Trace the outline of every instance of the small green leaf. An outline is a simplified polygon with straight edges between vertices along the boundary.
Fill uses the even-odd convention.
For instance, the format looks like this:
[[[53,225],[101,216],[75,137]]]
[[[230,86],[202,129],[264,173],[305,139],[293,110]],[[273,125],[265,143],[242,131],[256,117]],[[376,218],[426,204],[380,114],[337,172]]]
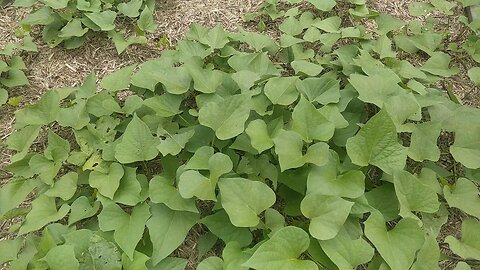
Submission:
[[[361,171],[355,170],[351,170],[339,175],[340,165],[338,153],[331,151],[330,152],[328,163],[322,166],[313,166],[308,174],[307,185],[307,192],[318,194],[344,197],[349,198],[357,198],[363,195],[365,190],[365,176]]]
[[[140,15],[139,20],[138,18],[137,24],[140,29],[145,32],[153,32],[155,31],[157,26],[154,21],[153,15],[153,11],[149,9],[150,8],[146,5]]]
[[[223,260],[220,258],[215,256],[211,256],[202,261],[197,267],[197,270],[222,270],[223,268]]]
[[[337,33],[340,31],[340,27],[342,22],[341,18],[337,16],[333,16],[322,20],[318,20],[313,23],[312,26],[313,26],[328,33]],[[330,0],[325,1],[319,0],[317,1],[321,2],[329,2]]]
[[[304,60],[296,60],[291,63],[292,68],[294,69],[296,74],[298,74],[302,73],[308,76],[316,76],[322,72],[324,68],[320,65]]]
[[[48,145],[44,152],[45,157],[52,161],[59,162],[65,161],[68,157],[70,150],[70,145],[68,141],[62,138],[55,133],[50,130],[49,129],[48,136]]]
[[[180,96],[167,93],[159,96],[155,96],[144,101],[144,105],[150,108],[156,112],[159,116],[164,117],[170,117],[176,115],[180,113],[179,107],[183,100]]]
[[[72,19],[74,20],[69,21],[60,31],[58,36],[62,38],[81,37],[85,35],[88,31],[90,29],[86,28],[82,28],[82,24],[80,19]]]
[[[190,139],[194,136],[195,132],[195,130],[190,130],[188,131],[184,131],[180,133],[171,135],[170,134],[166,134],[166,139],[160,141],[160,143],[157,147],[158,150],[165,156],[169,154],[173,156],[178,155],[182,150]]]
[[[98,235],[94,235],[90,238],[90,242],[88,246],[88,252],[84,253],[86,263],[85,264],[88,269],[117,270],[122,268],[121,257],[116,245],[114,243],[110,242]]]
[[[210,29],[207,34],[200,37],[198,41],[212,48],[213,49],[220,49],[224,47],[229,41],[227,34],[223,28],[220,24],[217,24],[214,28]]]
[[[79,221],[83,219],[88,218],[96,214],[98,211],[100,207],[100,202],[96,201],[94,202],[92,206],[88,198],[84,196],[82,196],[78,198],[71,204],[71,211],[68,220],[68,224],[70,225]]]
[[[222,205],[228,214],[233,225],[239,227],[256,227],[260,221],[258,215],[274,204],[276,200],[275,194],[268,186],[263,183],[241,178],[221,178],[218,183],[220,191]]]
[[[411,16],[422,16],[426,15],[434,10],[434,6],[429,3],[416,2],[412,2],[408,7],[409,12]]]
[[[146,161],[154,159],[158,155],[158,151],[156,148],[158,142],[152,134],[148,126],[135,114],[133,118],[126,128],[124,133],[119,142],[115,148],[115,158],[121,163],[126,164],[141,161]]]
[[[57,121],[61,126],[66,127],[72,127],[75,129],[79,130],[88,125],[90,121],[90,117],[86,109],[86,102],[82,100],[78,100],[76,104],[70,107],[66,108],[61,108],[57,116]]]
[[[5,105],[8,100],[8,94],[7,90],[6,90],[2,88],[0,88],[0,106]]]
[[[120,181],[124,174],[124,170],[121,164],[115,163],[111,163],[109,167],[108,172],[92,171],[89,177],[89,182],[90,186],[97,189],[99,193],[108,198],[113,199],[115,193],[120,185]]]
[[[244,265],[251,268],[265,270],[318,270],[317,266],[314,262],[307,260],[299,260],[298,257],[307,250],[310,244],[310,240],[308,234],[298,227],[289,226],[281,229],[274,234],[271,239],[268,240],[259,246],[252,256]]]
[[[266,150],[271,148],[274,144],[272,139],[270,136],[267,125],[263,120],[259,119],[250,122],[244,132],[249,136],[252,147],[256,149],[260,153]]]
[[[334,0],[306,0],[315,6],[318,9],[322,11],[331,11],[336,5],[336,1]]]
[[[97,26],[103,31],[109,31],[114,29],[115,27],[114,21],[115,21],[117,15],[115,11],[109,10],[104,11],[95,13],[86,13],[85,16],[89,19]]]
[[[1,218],[4,214],[20,205],[24,200],[34,189],[38,184],[34,179],[20,179],[16,180],[11,180],[6,183],[0,190],[0,216]]]
[[[474,67],[468,70],[468,75],[471,80],[477,85],[480,85],[480,67]]]
[[[151,258],[150,257],[140,252],[136,251],[135,251],[133,260],[130,260],[126,254],[122,254],[122,259],[123,269],[126,270],[144,270],[148,269],[146,266],[147,261]]]
[[[184,66],[188,71],[194,82],[194,89],[200,92],[205,93],[213,93],[217,91],[217,89],[222,83],[224,79],[224,73],[218,70],[203,69],[203,63],[202,58],[196,57],[190,59]]]
[[[12,163],[19,160],[26,156],[30,147],[37,137],[40,130],[40,126],[27,126],[19,130],[14,131],[8,138],[6,141],[6,144],[9,149],[17,151],[17,152],[11,159]]]
[[[116,71],[105,76],[102,80],[100,84],[102,88],[112,92],[116,92],[128,88],[130,84],[132,75],[134,70],[136,67],[136,65],[131,65],[122,68]]]
[[[410,269],[413,270],[440,270],[439,264],[440,258],[440,249],[435,236],[427,235],[424,244],[417,254],[417,258],[415,262]]]
[[[480,134],[480,125],[472,125],[460,131],[456,132],[455,136],[455,140],[454,144],[450,147],[450,151],[455,160],[462,163],[466,167],[472,169],[480,169],[480,143],[478,139],[478,134]]]
[[[123,2],[119,4],[118,5],[117,7],[118,11],[122,13],[126,16],[132,18],[137,18],[140,14],[139,10],[140,10],[143,1],[141,0],[131,0],[131,1],[124,3]]]
[[[15,87],[29,84],[28,79],[25,75],[24,72],[19,69],[15,68],[10,68],[5,78],[0,78],[0,85],[2,84],[6,87],[11,88]]]
[[[114,203],[106,204],[102,211],[98,216],[99,226],[103,232],[114,231],[113,237],[118,245],[126,254],[133,261],[136,246],[141,239],[143,235],[146,222],[151,216],[148,204],[144,203],[136,206],[131,210],[131,214],[127,214],[121,207]]]
[[[440,76],[445,77],[450,77],[457,74],[459,71],[458,67],[449,68],[449,63],[450,65],[451,58],[448,54],[441,52],[435,52],[431,57],[420,69],[431,74]]]
[[[46,5],[54,9],[62,9],[66,8],[70,0],[42,0],[45,4]]]
[[[284,171],[289,169],[301,167],[306,163],[311,163],[320,166],[325,164],[328,160],[329,151],[328,153],[329,146],[326,143],[320,142],[309,147],[305,155],[302,154],[304,144],[301,135],[293,131],[280,130],[277,136],[273,139],[275,146],[275,151],[278,156],[281,170]]]

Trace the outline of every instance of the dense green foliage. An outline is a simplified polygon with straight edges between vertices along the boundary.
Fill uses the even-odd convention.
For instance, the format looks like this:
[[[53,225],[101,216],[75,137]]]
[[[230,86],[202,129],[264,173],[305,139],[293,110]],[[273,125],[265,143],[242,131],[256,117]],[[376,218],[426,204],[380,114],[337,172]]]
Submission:
[[[373,269],[439,269],[438,261],[449,258],[441,254],[437,238],[452,209],[457,208],[467,217],[463,223],[461,237],[447,236],[445,242],[461,261],[457,269],[468,269],[480,260],[480,199],[477,186],[480,173],[480,110],[462,105],[435,86],[443,80],[458,73],[458,68],[450,66],[451,56],[441,48],[445,34],[433,31],[435,24],[433,16],[425,26],[416,21],[408,24],[391,16],[370,11],[362,0],[349,0],[351,18],[371,18],[378,26],[370,32],[358,21],[339,18],[335,0],[310,0],[311,12],[296,6],[301,0],[287,0],[280,9],[276,0],[267,0],[261,15],[248,14],[249,19],[279,19],[281,35],[278,43],[265,34],[242,31],[226,32],[219,26],[209,29],[194,24],[185,39],[156,59],[141,64],[125,67],[103,78],[98,88],[93,74],[79,87],[51,89],[37,103],[16,112],[15,132],[6,141],[7,147],[16,152],[7,168],[14,176],[0,191],[0,215],[4,218],[22,217],[21,222],[11,230],[18,233],[17,239],[0,242],[0,263],[9,262],[12,269],[184,269],[188,260],[174,256],[193,226],[202,226],[206,232],[199,240],[198,251],[201,258],[219,241],[223,242],[221,257],[209,257],[200,262],[198,270],[240,269],[279,270],[354,269],[360,265]],[[431,0],[432,4],[413,4],[410,13],[421,15],[422,10],[450,13],[454,6],[443,0]],[[30,151],[30,145],[47,129],[48,143],[43,151]],[[422,65],[414,65],[404,57],[414,53],[426,59]],[[439,148],[437,141],[446,135],[454,137],[454,144]],[[30,209],[18,207],[32,191],[35,196]],[[439,160],[453,162],[453,170],[446,170]],[[480,52],[471,49],[472,58]]]
[[[155,5],[155,1],[151,0],[132,0],[128,1],[108,0],[46,0],[42,1],[32,0],[16,0],[14,5],[18,7],[29,7],[34,6],[35,10],[20,22],[25,29],[35,25],[39,25],[43,26],[42,35],[44,41],[51,47],[55,47],[63,42],[66,49],[71,49],[80,47],[86,40],[87,33],[100,31],[107,32],[109,36],[114,42],[118,52],[121,53],[127,47],[132,44],[143,44],[147,42],[145,33],[155,31],[156,27],[153,16]],[[124,38],[124,33],[116,31],[116,18],[121,16],[136,20],[135,31],[138,35]]]
[[[8,101],[9,97],[7,89],[28,84],[28,80],[23,71],[26,67],[24,62],[20,56],[14,55],[15,51],[36,51],[37,49],[36,45],[32,41],[32,39],[29,35],[25,35],[22,42],[16,43],[10,43],[1,50],[0,51],[0,106],[4,105]],[[11,101],[10,103],[14,104],[16,101]]]

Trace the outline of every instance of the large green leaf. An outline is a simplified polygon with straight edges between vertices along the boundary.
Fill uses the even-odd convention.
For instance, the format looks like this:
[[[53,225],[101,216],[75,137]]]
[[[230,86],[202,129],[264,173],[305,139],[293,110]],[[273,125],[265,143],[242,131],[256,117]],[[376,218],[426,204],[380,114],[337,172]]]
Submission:
[[[365,223],[365,235],[374,245],[382,257],[391,269],[394,270],[409,269],[413,263],[417,252],[422,246],[424,242],[424,237],[422,229],[419,227],[417,219],[405,218],[399,221],[393,229],[387,230],[384,218],[380,213],[375,211],[373,212]]]
[[[6,78],[0,78],[0,85],[2,84],[6,87],[11,88],[28,84],[28,79],[24,73],[24,72],[19,69],[15,68],[10,68],[7,74]]]
[[[59,220],[66,216],[70,210],[70,206],[64,203],[58,210],[54,198],[48,197],[44,195],[40,195],[39,197],[32,202],[32,209],[27,215],[24,222],[20,228],[18,234],[21,235],[34,231],[38,230],[49,223]]]
[[[275,146],[275,151],[278,156],[281,170],[284,171],[289,169],[301,167],[306,163],[311,163],[320,166],[325,164],[328,160],[329,153],[327,144],[322,142],[311,145],[304,156],[303,151],[303,144],[302,137],[298,133],[291,131],[280,130],[277,136],[273,139]]]
[[[45,195],[52,197],[58,197],[65,201],[66,201],[73,197],[77,189],[78,174],[74,172],[69,172],[61,177],[57,180],[52,188],[45,192]]]
[[[140,161],[147,161],[153,159],[158,155],[158,151],[156,147],[159,141],[153,136],[148,126],[136,115],[132,118],[119,142],[115,148],[115,158],[121,163],[125,164]]]
[[[417,258],[411,269],[414,270],[440,270],[439,264],[440,256],[440,249],[438,245],[437,241],[435,237],[431,235],[426,237],[424,244],[417,254]]]
[[[480,260],[480,237],[479,233],[480,227],[480,223],[476,220],[468,219],[464,221],[463,220],[461,232],[462,236],[460,240],[457,239],[451,235],[446,237],[445,242],[449,244],[450,249],[456,254],[466,259],[471,259]]]
[[[78,198],[71,204],[71,211],[68,220],[68,224],[70,225],[76,222],[94,215],[97,213],[100,207],[100,202],[96,201],[95,201],[92,206],[88,198],[84,196],[82,196]]]
[[[335,196],[323,195],[312,193],[306,196],[302,201],[301,206],[301,210],[304,216],[311,219],[309,230],[312,236],[320,240],[328,240],[334,238],[338,233],[340,231],[348,216],[354,203]]]
[[[55,120],[59,111],[60,98],[57,92],[52,90],[44,94],[40,100],[35,104],[24,108],[15,112],[16,123],[15,126],[17,129],[23,127],[27,125],[46,125]]]
[[[252,147],[256,149],[260,153],[266,150],[271,148],[274,144],[272,139],[270,136],[267,124],[262,119],[258,119],[250,122],[244,132],[249,136]]]
[[[440,157],[440,151],[437,145],[437,140],[440,134],[440,123],[430,122],[418,124],[412,127],[413,128],[410,146],[408,150],[408,156],[416,161],[422,161],[426,160],[437,161]]]
[[[332,260],[339,269],[356,269],[360,265],[369,262],[372,258],[374,254],[374,250],[367,241],[362,238],[352,238],[348,233],[346,229],[342,228],[338,234],[333,238],[329,240],[324,241],[320,241],[320,245],[323,250],[328,257]]]
[[[453,187],[445,186],[443,190],[445,198],[447,201],[450,207],[455,207],[460,209],[466,213],[475,217],[480,218],[480,201],[479,192],[477,186],[472,182],[465,178],[459,178]]]
[[[114,92],[126,89],[130,84],[131,79],[133,72],[136,67],[136,65],[131,65],[122,68],[112,73],[105,76],[102,80],[100,84],[101,87],[106,90]]]
[[[195,196],[202,200],[216,200],[215,189],[220,176],[231,171],[233,168],[233,163],[229,156],[222,153],[217,153],[215,154],[208,152],[212,149],[204,148],[201,150],[197,151],[199,155],[198,158],[206,158],[201,155],[205,154],[209,157],[202,162],[208,161],[202,166],[196,167],[192,165],[190,167],[191,162],[187,163],[187,168],[207,169],[211,172],[208,178],[204,176],[198,171],[188,170],[182,173],[179,178],[178,186],[180,194],[183,198],[189,199]]]
[[[17,259],[17,255],[21,249],[23,245],[23,241],[19,238],[18,239],[12,240],[4,240],[0,241],[0,263],[3,264],[10,261]]]
[[[480,133],[480,125],[473,125],[465,128],[460,131],[456,132],[455,136],[455,140],[454,144],[450,147],[450,151],[455,160],[461,163],[468,168],[475,169],[480,169],[480,141],[478,140],[478,136]]]
[[[57,246],[48,251],[45,257],[42,258],[42,260],[46,261],[49,266],[51,270],[59,270],[63,269],[68,270],[72,270],[79,269],[79,262],[75,257],[74,248],[76,248],[72,245],[60,245],[62,246]]]
[[[439,203],[436,191],[418,179],[418,178],[406,171],[399,171],[394,174],[394,179],[395,191],[400,204],[400,216],[407,217],[417,218],[412,212],[417,212],[434,213],[438,211],[440,203]]]
[[[115,193],[120,185],[120,181],[124,174],[124,170],[121,164],[116,163],[112,163],[109,167],[108,172],[104,172],[94,171],[90,172],[89,181],[90,186],[97,189],[99,193],[108,198],[113,199]]]
[[[336,1],[332,0],[308,0],[308,2],[309,2],[315,6],[318,9],[322,11],[331,11],[336,4]]]
[[[206,104],[200,108],[198,119],[202,125],[212,128],[215,132],[216,136],[221,140],[224,140],[232,138],[243,132],[245,127],[245,123],[249,116],[252,108],[252,101],[250,96],[246,94],[241,95],[235,95],[219,101],[213,101]]]
[[[349,198],[357,198],[363,195],[365,188],[365,176],[361,171],[353,170],[348,171],[342,174],[339,174],[340,164],[338,155],[335,151],[330,151],[328,163],[322,166],[314,166],[310,171],[308,175],[307,186],[307,192],[316,194],[337,196]]]
[[[184,241],[187,234],[193,225],[196,224],[199,219],[199,215],[195,213],[172,210],[161,204],[151,204],[152,218],[145,224],[147,225],[153,246],[152,261],[153,265],[157,265],[161,261],[169,255]]]
[[[449,63],[450,65],[451,58],[449,55],[442,52],[435,52],[431,57],[420,69],[424,71],[438,76],[449,77],[455,75],[460,71],[457,67],[449,68]]]
[[[110,203],[103,206],[103,209],[98,216],[99,226],[103,232],[114,231],[113,237],[118,245],[127,255],[132,260],[133,260],[135,249],[142,237],[144,232],[146,222],[151,217],[149,204],[144,203],[133,207],[130,214],[126,213],[120,206],[114,203]]]
[[[369,120],[361,129],[357,135],[347,140],[347,152],[353,163],[360,166],[366,166],[369,164],[375,165],[387,173],[392,174],[396,171],[403,169],[406,163],[407,149],[401,145],[398,141],[397,131],[393,122],[387,111],[383,109]]]
[[[240,227],[253,227],[257,226],[260,220],[258,215],[275,203],[276,199],[275,194],[266,184],[242,178],[221,178],[218,183],[221,197],[221,203],[223,207],[228,214],[233,225]]]
[[[12,162],[18,161],[24,157],[27,153],[30,147],[38,135],[40,130],[40,126],[33,125],[31,126],[27,126],[19,130],[14,131],[8,138],[6,141],[6,144],[9,149],[17,151],[17,152],[11,159]]]
[[[103,31],[109,31],[114,29],[115,27],[114,22],[117,15],[115,11],[109,10],[108,10],[96,13],[88,13],[84,15],[89,19],[97,26]]]
[[[85,266],[88,269],[117,270],[122,268],[121,260],[120,262],[121,257],[117,247],[114,243],[108,241],[102,237],[97,235],[93,235],[90,239],[88,247],[88,252],[83,253],[86,261]]]
[[[298,99],[298,91],[296,87],[296,84],[299,78],[297,77],[276,77],[270,79],[265,85],[264,91],[266,95],[273,104],[286,105],[290,105]]]
[[[301,135],[306,142],[311,142],[312,140],[327,141],[333,137],[334,132],[335,128],[334,124],[329,121],[320,111],[316,109],[314,105],[308,101],[302,96],[295,108],[292,115],[292,129]]]
[[[252,234],[248,228],[240,228],[233,225],[230,221],[228,214],[224,211],[219,211],[205,217],[200,222],[207,226],[208,230],[228,244],[233,242],[238,243],[241,247],[248,246],[252,241]]]
[[[182,101],[182,98],[179,96],[167,93],[159,96],[155,96],[144,101],[144,105],[150,108],[156,112],[159,116],[164,117],[168,117],[176,115],[180,112],[179,108]]]
[[[198,213],[198,210],[193,199],[184,199],[180,194],[178,190],[173,186],[171,181],[165,177],[161,176],[156,176],[150,180],[149,185],[149,192],[152,202],[157,203],[163,203],[171,209],[177,211],[186,211],[196,213]]]
[[[272,238],[261,244],[248,261],[243,264],[246,266],[259,270],[318,270],[318,266],[314,262],[307,260],[301,260],[297,258],[306,251],[310,244],[310,240],[308,234],[298,227],[289,226],[281,229],[274,234]]]

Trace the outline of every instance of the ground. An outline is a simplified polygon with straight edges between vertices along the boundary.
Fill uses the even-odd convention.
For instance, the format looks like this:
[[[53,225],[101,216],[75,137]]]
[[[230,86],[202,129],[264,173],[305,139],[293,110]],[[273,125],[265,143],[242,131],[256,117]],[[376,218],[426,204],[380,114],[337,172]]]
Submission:
[[[246,12],[252,12],[260,6],[263,0],[157,0],[156,22],[159,30],[149,36],[149,44],[145,46],[133,46],[129,48],[122,54],[118,55],[112,42],[102,35],[90,38],[85,45],[78,49],[67,51],[61,47],[51,48],[42,42],[38,29],[34,29],[32,35],[38,45],[38,53],[22,53],[28,69],[26,73],[31,85],[14,89],[12,96],[22,95],[24,98],[19,107],[34,103],[48,88],[77,85],[82,82],[89,73],[95,72],[98,79],[109,73],[122,67],[135,63],[141,63],[149,59],[157,57],[163,49],[158,42],[164,35],[172,45],[184,36],[193,22],[213,26],[219,23],[229,30],[234,30],[243,24],[242,15]],[[455,64],[461,69],[461,73],[450,79],[448,83],[452,85],[455,92],[465,104],[480,107],[480,92],[467,77],[466,71],[476,63],[463,55],[453,55]],[[11,6],[0,8],[0,48],[11,41],[15,41],[14,31],[18,23],[29,11],[28,9],[18,9]],[[408,15],[408,6],[413,0],[370,0],[370,7],[408,21],[415,19]],[[5,139],[12,131],[14,107],[4,105],[0,110],[0,141]],[[190,234],[185,245],[177,250],[180,256],[196,260],[195,251],[198,237],[201,233],[202,228],[194,228]],[[439,15],[444,27],[452,34],[448,36],[449,41],[466,39],[458,30],[459,24],[456,20],[448,19]],[[8,179],[9,175],[3,169],[8,162],[11,153],[0,147],[0,184]],[[445,230],[451,234],[458,231],[461,217],[454,213],[450,219]],[[4,237],[9,224],[0,224],[0,238]],[[450,269],[452,265],[443,265],[444,269]],[[414,61],[425,61],[425,59],[414,59]],[[461,9],[456,12],[461,13]]]

